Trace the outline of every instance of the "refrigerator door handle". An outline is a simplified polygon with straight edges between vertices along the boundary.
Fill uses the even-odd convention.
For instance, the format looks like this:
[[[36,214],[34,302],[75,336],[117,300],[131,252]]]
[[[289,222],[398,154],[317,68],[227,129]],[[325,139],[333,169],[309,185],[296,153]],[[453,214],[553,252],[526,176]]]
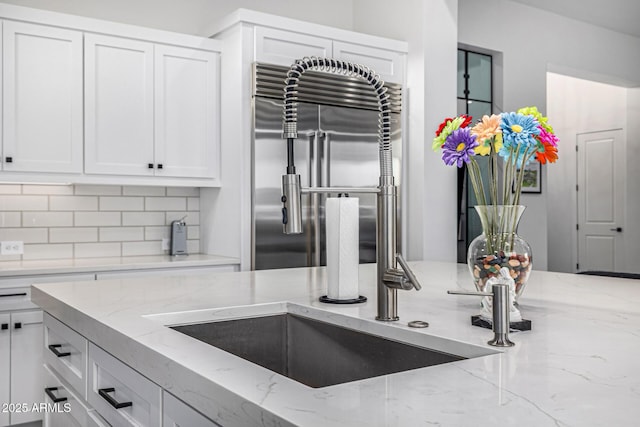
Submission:
[[[330,175],[329,171],[330,161],[330,133],[321,131],[319,134],[319,148],[321,153],[320,158],[321,156],[320,180],[319,184],[323,187],[330,187]]]

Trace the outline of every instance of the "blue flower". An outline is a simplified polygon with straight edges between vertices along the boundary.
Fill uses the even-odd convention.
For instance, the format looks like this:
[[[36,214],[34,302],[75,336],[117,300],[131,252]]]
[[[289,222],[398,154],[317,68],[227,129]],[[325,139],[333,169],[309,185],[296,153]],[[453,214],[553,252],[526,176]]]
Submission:
[[[478,146],[475,135],[471,135],[469,128],[461,128],[453,131],[447,138],[442,148],[443,152],[442,158],[446,165],[451,165],[455,164],[458,168],[462,167],[464,163],[470,163],[470,155],[475,155],[474,148]]]
[[[516,156],[516,165],[522,166],[525,154],[529,154],[536,149],[537,143],[536,136],[540,134],[539,122],[533,117],[535,116],[511,112],[501,114],[501,127],[503,139],[503,146],[499,153],[506,161],[511,156]],[[529,162],[534,157],[529,157]]]

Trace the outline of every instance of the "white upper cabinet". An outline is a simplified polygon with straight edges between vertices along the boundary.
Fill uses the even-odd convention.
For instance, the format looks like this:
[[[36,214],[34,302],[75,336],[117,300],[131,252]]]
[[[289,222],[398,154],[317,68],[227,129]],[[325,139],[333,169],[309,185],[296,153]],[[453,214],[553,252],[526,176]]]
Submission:
[[[395,82],[402,82],[404,74],[404,65],[403,54],[395,51],[385,50],[357,44],[333,41],[333,57],[345,61],[365,65],[379,74],[384,81]]]
[[[179,177],[183,176],[205,178],[213,178],[219,175],[219,113],[218,109],[219,89],[219,55],[212,52],[162,45],[155,45],[155,151],[156,175]]]
[[[83,119],[82,114],[82,32],[19,22],[3,21],[3,103],[3,170],[21,172],[53,172],[76,173],[82,172],[83,143],[82,138]]]
[[[154,89],[153,44],[123,38],[85,34],[85,173],[132,175],[153,175],[155,165],[154,156],[154,100],[153,95]]]
[[[255,61],[285,66],[290,66],[295,60],[313,56],[320,57],[332,57],[332,42],[330,39],[264,27],[255,27]]]

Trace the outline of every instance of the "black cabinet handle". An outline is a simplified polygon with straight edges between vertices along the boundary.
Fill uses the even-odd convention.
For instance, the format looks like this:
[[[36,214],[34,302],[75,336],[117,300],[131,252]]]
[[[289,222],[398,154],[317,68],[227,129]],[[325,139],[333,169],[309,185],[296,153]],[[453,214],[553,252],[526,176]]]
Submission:
[[[12,157],[6,157],[5,159],[6,163],[12,163],[13,161]]]
[[[0,298],[5,297],[10,297],[25,296],[28,294],[26,293],[14,293],[10,294],[0,294]]]
[[[148,169],[152,169],[154,168],[154,164],[152,163],[148,163]]]
[[[9,326],[9,324],[8,323],[4,323],[0,325],[0,330],[8,330]]]
[[[14,324],[14,328],[16,329],[20,329],[22,328],[22,324],[21,322],[17,322]]]
[[[71,353],[69,352],[61,352],[57,350],[63,346],[60,344],[53,344],[48,346],[49,350],[56,355],[56,357],[60,358],[61,357],[66,357],[71,355]]]
[[[163,164],[158,164],[157,167],[159,169],[163,169]]]
[[[56,397],[53,392],[58,390],[58,387],[49,387],[44,389],[44,390],[47,395],[52,401],[54,403],[58,403],[62,402],[67,401],[67,397]]]
[[[114,388],[104,388],[98,390],[100,396],[107,401],[110,405],[116,409],[119,409],[132,406],[132,402],[118,402],[112,397],[108,393],[116,392]]]

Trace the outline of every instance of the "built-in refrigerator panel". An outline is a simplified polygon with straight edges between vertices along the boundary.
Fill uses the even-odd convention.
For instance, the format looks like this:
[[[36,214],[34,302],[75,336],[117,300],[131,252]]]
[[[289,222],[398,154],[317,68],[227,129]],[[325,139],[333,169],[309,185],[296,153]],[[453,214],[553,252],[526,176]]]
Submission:
[[[284,235],[282,226],[281,177],[286,171],[286,141],[282,139],[282,101],[263,98],[254,98],[253,206],[253,269],[265,269],[307,266],[310,262],[308,252],[312,242],[308,242],[308,232],[299,235]],[[318,106],[300,103],[298,107],[298,129],[299,137],[296,141],[294,154],[297,172],[301,175],[302,186],[309,186],[309,151],[318,126]],[[309,216],[308,208],[303,202],[303,219]]]

